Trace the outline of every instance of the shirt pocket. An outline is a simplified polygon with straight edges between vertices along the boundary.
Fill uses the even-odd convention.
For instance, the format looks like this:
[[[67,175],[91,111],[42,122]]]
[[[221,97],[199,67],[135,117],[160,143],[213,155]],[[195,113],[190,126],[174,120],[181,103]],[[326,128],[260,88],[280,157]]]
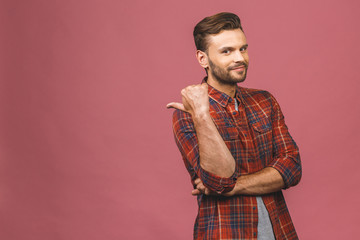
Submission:
[[[259,158],[265,163],[270,161],[271,160],[272,152],[272,125],[270,121],[266,118],[262,119],[258,119],[260,120],[251,124],[253,130],[254,138],[254,142],[256,146],[256,149],[259,155]]]
[[[255,131],[256,132],[260,134],[266,133],[267,132],[272,131],[272,127],[271,122],[266,119],[262,119],[256,122],[251,124],[251,125]]]

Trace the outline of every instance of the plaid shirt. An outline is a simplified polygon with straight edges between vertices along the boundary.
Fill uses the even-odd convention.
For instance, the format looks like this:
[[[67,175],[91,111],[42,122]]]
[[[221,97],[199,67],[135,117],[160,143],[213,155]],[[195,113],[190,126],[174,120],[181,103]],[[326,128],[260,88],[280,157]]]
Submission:
[[[279,171],[284,181],[286,188],[296,185],[301,179],[301,163],[298,148],[289,133],[279,105],[273,96],[267,91],[238,87],[235,96],[239,103],[239,108],[236,112],[234,99],[219,91],[209,85],[210,114],[214,123],[236,162],[236,169],[234,174],[228,178],[219,177],[201,168],[199,158],[199,148],[195,128],[190,114],[175,109],[173,116],[173,127],[176,143],[182,155],[184,162],[193,182],[196,178],[200,178],[205,186],[214,192],[229,192],[235,185],[237,177],[243,174],[248,174],[256,172],[266,167],[272,167]],[[258,212],[256,196],[242,195],[236,195],[231,197],[199,195],[198,200],[199,209],[194,228],[194,239],[257,239]],[[282,192],[280,191],[261,196],[268,211],[276,239],[298,239],[296,232],[288,211]]]

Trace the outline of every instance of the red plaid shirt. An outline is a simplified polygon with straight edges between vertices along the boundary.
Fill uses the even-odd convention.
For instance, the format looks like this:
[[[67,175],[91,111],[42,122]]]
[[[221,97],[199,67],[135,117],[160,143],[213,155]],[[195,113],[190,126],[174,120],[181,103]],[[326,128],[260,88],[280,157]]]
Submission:
[[[182,155],[184,162],[193,182],[196,178],[200,178],[205,186],[211,190],[218,192],[226,192],[231,190],[235,185],[237,177],[243,174],[248,174],[256,172],[266,167],[272,167],[278,170],[283,178],[286,188],[296,185],[300,181],[301,175],[301,165],[298,147],[290,135],[284,121],[284,118],[279,105],[273,96],[268,91],[237,87],[236,98],[239,103],[239,110],[236,112],[234,99],[219,91],[209,85],[210,114],[219,132],[232,154],[236,162],[236,169],[234,175],[228,178],[219,177],[201,168],[199,158],[199,148],[195,128],[190,114],[175,109],[173,116],[173,127],[176,143]],[[240,195],[230,197],[199,195],[198,200],[199,209],[194,228],[194,239],[257,239],[258,214],[256,196]],[[268,211],[276,239],[298,239],[297,235],[288,211],[282,192],[280,191],[261,196]]]

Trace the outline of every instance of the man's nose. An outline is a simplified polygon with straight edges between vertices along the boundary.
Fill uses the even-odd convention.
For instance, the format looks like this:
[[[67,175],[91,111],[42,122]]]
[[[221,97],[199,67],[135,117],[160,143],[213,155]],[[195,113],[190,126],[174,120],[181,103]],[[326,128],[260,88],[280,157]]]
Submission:
[[[240,51],[236,51],[234,57],[234,62],[243,62],[244,60],[244,58],[241,52]]]

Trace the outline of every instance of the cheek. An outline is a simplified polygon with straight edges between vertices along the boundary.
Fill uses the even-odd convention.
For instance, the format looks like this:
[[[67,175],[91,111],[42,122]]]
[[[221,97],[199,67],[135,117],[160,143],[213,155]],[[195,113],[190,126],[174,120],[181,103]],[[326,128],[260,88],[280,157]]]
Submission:
[[[221,61],[215,61],[217,62],[213,62],[217,68],[219,68],[223,69],[228,67],[228,66],[227,62]]]
[[[221,66],[223,68],[227,68],[233,65],[233,61],[229,58],[230,59],[226,58],[223,58],[221,62],[220,61],[219,66]]]
[[[245,61],[248,63],[249,63],[249,58],[248,54],[244,54],[244,56],[243,56]]]

